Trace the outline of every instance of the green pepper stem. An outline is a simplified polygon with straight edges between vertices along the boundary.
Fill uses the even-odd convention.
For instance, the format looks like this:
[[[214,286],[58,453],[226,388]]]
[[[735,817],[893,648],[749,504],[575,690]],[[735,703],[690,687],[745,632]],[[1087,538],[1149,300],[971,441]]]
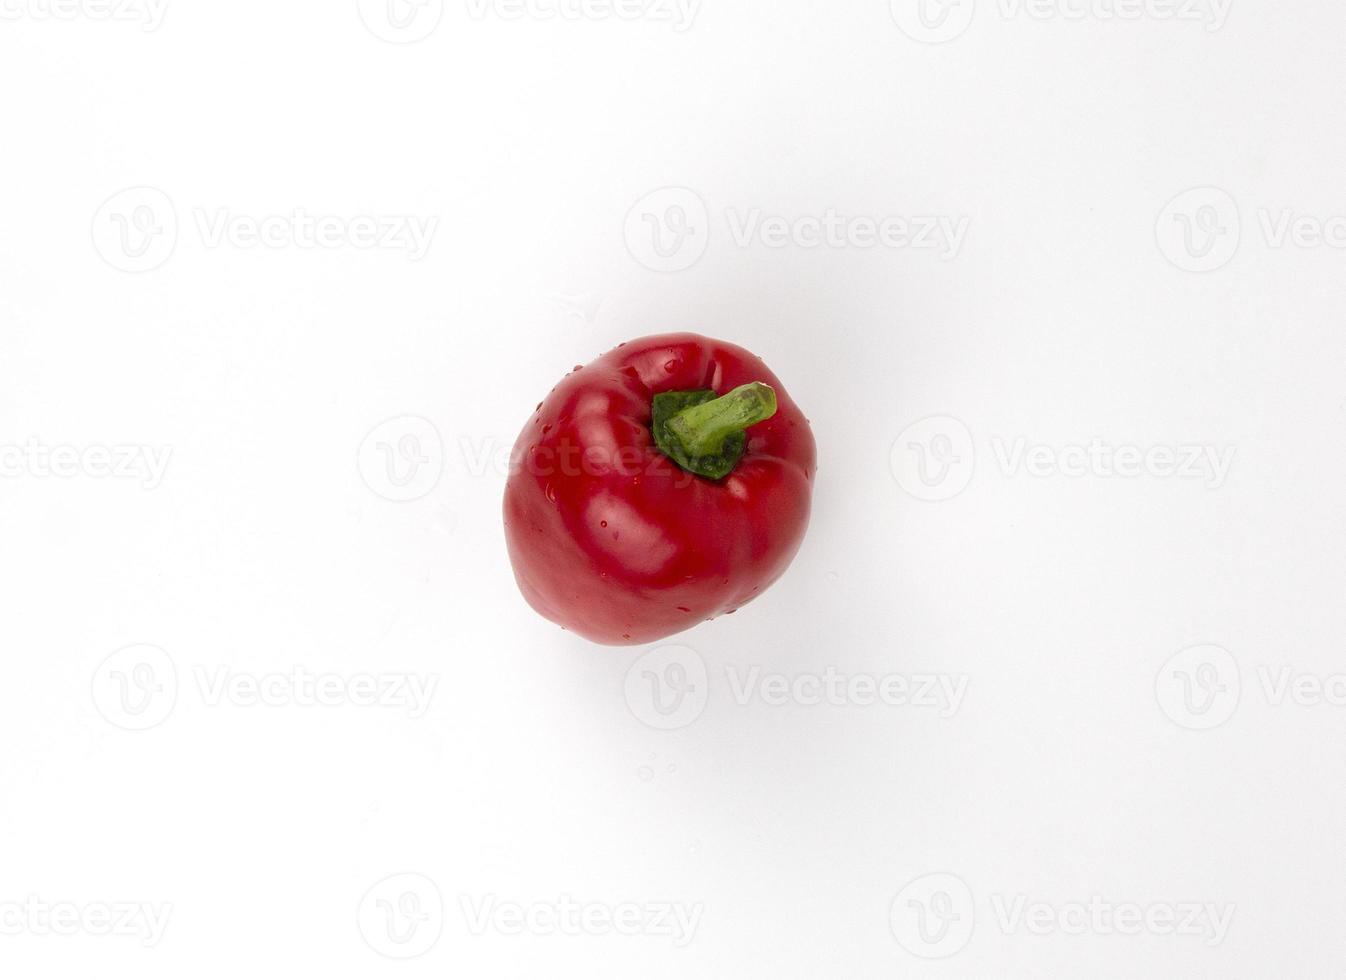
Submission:
[[[716,399],[682,410],[667,421],[667,429],[677,440],[686,454],[693,458],[708,456],[719,452],[726,438],[774,416],[777,410],[777,402],[774,390],[766,384],[754,382],[739,387]]]

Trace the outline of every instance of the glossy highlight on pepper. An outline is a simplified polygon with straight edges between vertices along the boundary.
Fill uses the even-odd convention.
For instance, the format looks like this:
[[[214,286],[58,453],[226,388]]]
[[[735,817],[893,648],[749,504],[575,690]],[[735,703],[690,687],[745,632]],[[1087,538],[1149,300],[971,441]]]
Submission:
[[[808,523],[816,455],[810,424],[762,360],[738,346],[686,332],[631,341],[567,375],[539,406],[516,442],[504,504],[506,539],[516,579],[524,597],[538,613],[596,643],[619,645],[649,643],[734,610],[756,598],[782,575],[798,551]]]

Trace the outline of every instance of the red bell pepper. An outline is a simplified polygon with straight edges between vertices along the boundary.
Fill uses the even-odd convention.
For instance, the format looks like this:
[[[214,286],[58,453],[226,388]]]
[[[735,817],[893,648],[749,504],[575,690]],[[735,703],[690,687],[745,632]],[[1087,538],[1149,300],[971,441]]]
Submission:
[[[541,615],[592,641],[612,645],[646,644],[736,609],[756,597],[782,575],[799,549],[809,518],[816,446],[807,420],[760,359],[737,346],[684,332],[631,341],[567,375],[539,406],[516,443],[504,501],[505,534],[516,579],[525,598]]]

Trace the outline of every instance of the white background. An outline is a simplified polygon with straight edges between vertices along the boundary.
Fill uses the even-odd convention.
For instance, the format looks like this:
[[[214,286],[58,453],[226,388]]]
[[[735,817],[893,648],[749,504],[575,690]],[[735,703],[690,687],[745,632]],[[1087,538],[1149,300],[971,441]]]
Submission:
[[[0,28],[3,233],[0,237],[0,577],[8,626],[0,711],[0,972],[15,977],[317,976],[462,978],[1325,977],[1346,959],[1343,653],[1346,234],[1341,105],[1346,8],[1334,0],[1134,3],[1028,7],[1001,0],[917,9],[914,0],[704,0],[690,22],[658,5],[629,20],[604,6],[550,19],[558,3],[431,2],[394,28],[381,1],[181,3],[104,18],[97,1],[5,0]],[[594,648],[533,615],[515,591],[501,534],[502,457],[534,406],[562,374],[625,339],[684,328],[732,340],[764,356],[811,418],[821,453],[813,525],[794,567],[761,601],[651,651]],[[435,221],[428,252],[365,244],[357,219]],[[967,224],[957,249],[923,248],[898,236],[893,218]],[[965,684],[961,701],[866,697],[866,684]],[[163,933],[112,929],[98,922],[128,902],[168,915]],[[360,694],[369,678],[432,685],[427,705]],[[106,474],[99,449],[116,458],[169,460],[161,476]],[[306,239],[294,211],[335,220],[324,246]],[[690,936],[660,926],[660,903],[697,918]],[[858,222],[817,247],[809,220]],[[303,685],[320,677],[335,704],[307,704]],[[637,915],[634,936],[603,928],[610,914]],[[817,704],[810,675],[848,682]],[[1189,902],[1223,911],[1178,929]],[[782,698],[757,685],[773,673],[795,682]]]

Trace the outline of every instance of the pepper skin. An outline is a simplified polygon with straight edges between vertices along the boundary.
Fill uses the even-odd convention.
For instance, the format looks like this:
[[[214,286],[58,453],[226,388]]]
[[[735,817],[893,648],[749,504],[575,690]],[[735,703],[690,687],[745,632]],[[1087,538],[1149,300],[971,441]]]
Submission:
[[[632,340],[566,376],[542,402],[516,442],[503,505],[507,543],[517,582],[525,598],[538,613],[595,643],[633,646],[656,641],[738,608],[764,592],[785,571],[801,545],[809,518],[816,446],[807,420],[760,358],[736,346],[687,332]],[[716,402],[670,424],[695,457],[745,419],[775,414],[746,428],[746,446],[726,477],[712,479],[687,471],[661,450],[651,430],[654,396],[674,392]],[[683,395],[669,395],[665,405],[683,405]],[[722,443],[732,459],[735,435]]]

